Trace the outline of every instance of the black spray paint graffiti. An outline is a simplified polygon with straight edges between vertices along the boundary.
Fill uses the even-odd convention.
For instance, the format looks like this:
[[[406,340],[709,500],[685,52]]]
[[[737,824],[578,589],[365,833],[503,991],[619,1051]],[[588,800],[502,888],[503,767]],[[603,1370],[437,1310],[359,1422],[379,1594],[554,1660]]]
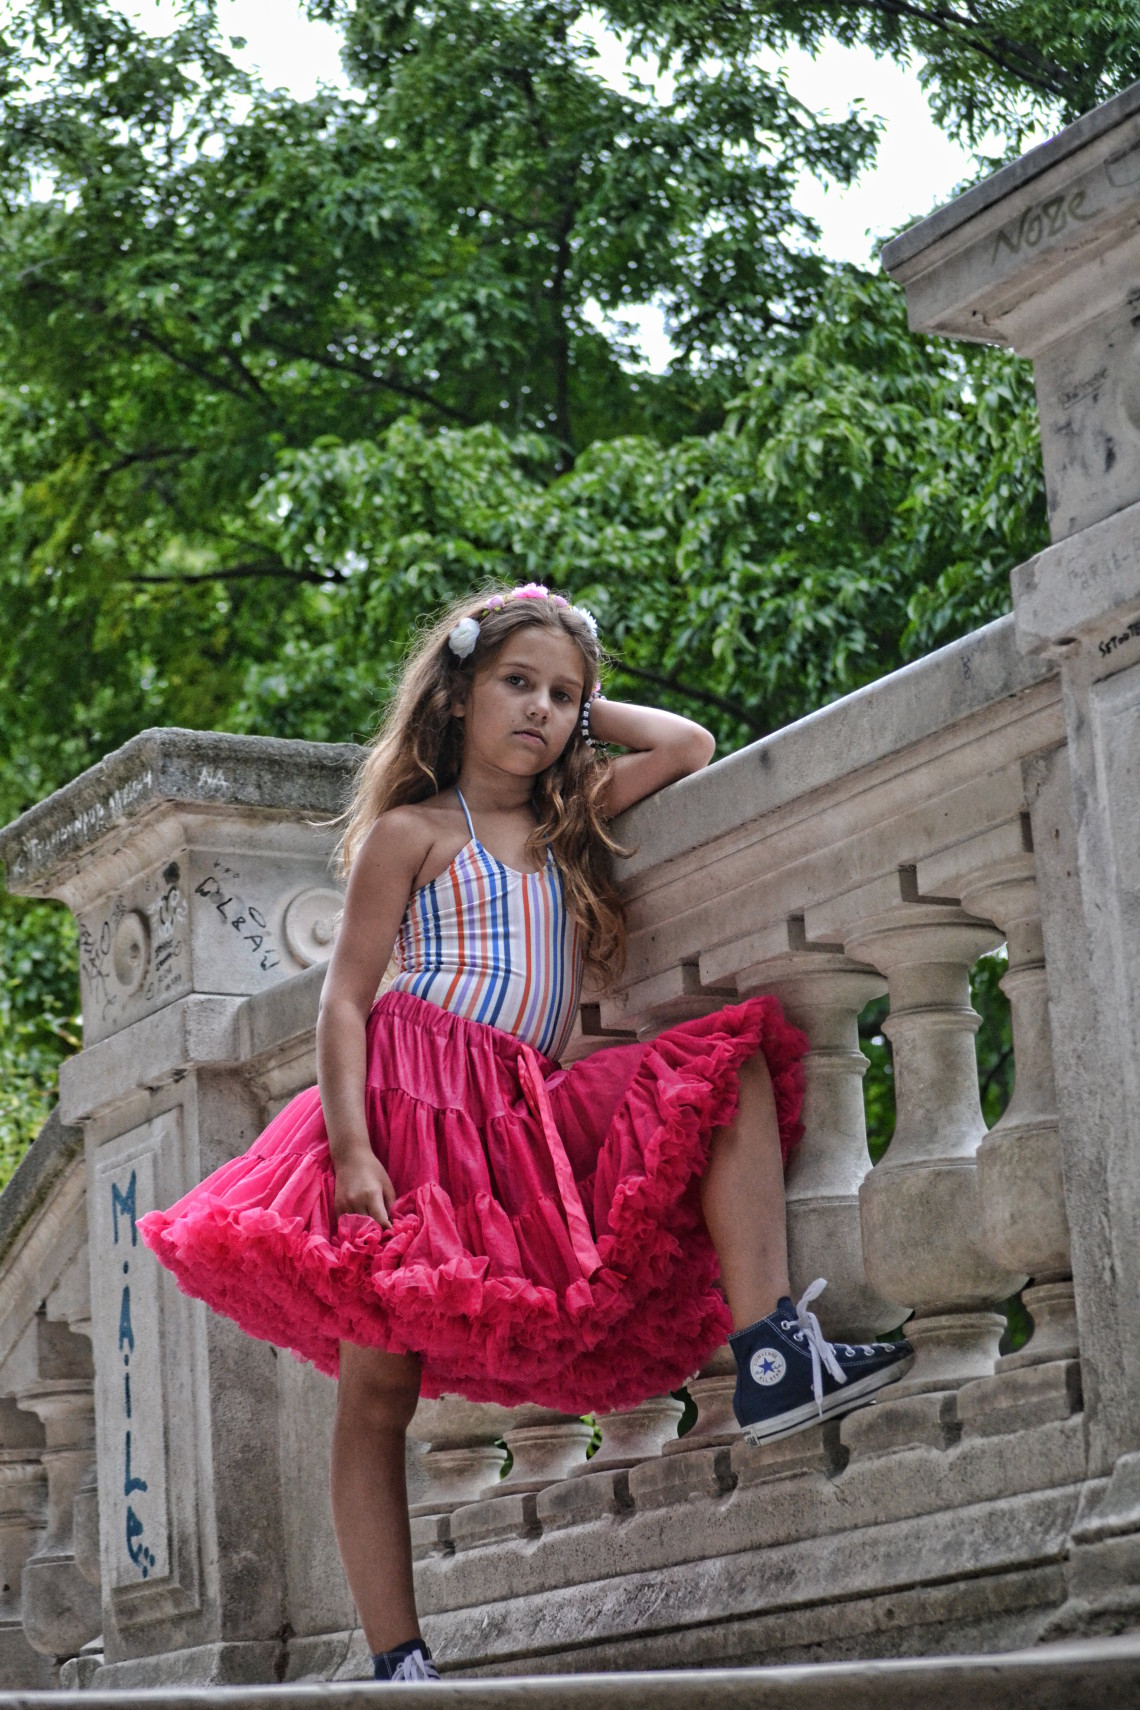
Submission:
[[[184,949],[181,929],[188,917],[188,904],[179,886],[180,871],[177,863],[171,861],[161,875],[165,888],[156,900],[146,905],[151,937],[152,968],[146,996],[165,995],[177,988],[182,974],[178,964]]]
[[[90,986],[90,1001],[99,1005],[103,1019],[115,1000],[110,985],[112,940],[113,936],[111,921],[104,920],[97,936],[84,923],[79,926],[79,954],[81,971]]]
[[[118,1338],[118,1347],[123,1359],[124,1377],[123,1399],[124,1411],[124,1496],[128,1501],[125,1524],[127,1552],[139,1570],[143,1579],[147,1578],[157,1559],[144,1541],[145,1526],[128,1499],[136,1493],[146,1493],[148,1482],[131,1471],[131,1428],[132,1410],[130,1376],[130,1358],[136,1346],[131,1318],[130,1261],[124,1257],[121,1269],[125,1279],[122,1289]],[[132,1170],[125,1192],[115,1183],[111,1183],[111,1204],[113,1224],[113,1246],[120,1245],[120,1216],[123,1220],[123,1248],[127,1247],[126,1235],[129,1230],[129,1245],[133,1250],[138,1244],[136,1221],[136,1172]]]
[[[1099,210],[1084,210],[1088,192],[1082,189],[1052,197],[1025,210],[1016,224],[1004,227],[996,234],[991,255],[991,265],[995,264],[1003,250],[1017,256],[1023,248],[1033,250],[1045,239],[1061,235],[1072,222],[1083,222],[1093,219]]]
[[[265,917],[255,906],[245,904],[237,895],[227,894],[226,889],[214,875],[207,875],[195,888],[195,894],[213,902],[217,912],[224,921],[233,928],[250,948],[250,954],[259,957],[258,966],[264,972],[280,965],[280,958]]]
[[[1140,619],[1132,622],[1125,632],[1113,636],[1099,643],[1098,650],[1101,655],[1107,657],[1120,647],[1135,639],[1140,639]]]

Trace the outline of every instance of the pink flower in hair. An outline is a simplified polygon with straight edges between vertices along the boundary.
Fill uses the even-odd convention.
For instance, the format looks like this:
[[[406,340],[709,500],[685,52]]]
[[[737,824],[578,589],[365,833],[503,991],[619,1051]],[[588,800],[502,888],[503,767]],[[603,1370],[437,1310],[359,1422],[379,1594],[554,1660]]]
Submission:
[[[501,594],[493,594],[486,602],[485,609],[496,609],[502,607],[505,603],[505,596]]]
[[[521,598],[549,598],[549,592],[546,586],[532,582],[518,587],[511,591],[512,597]]]

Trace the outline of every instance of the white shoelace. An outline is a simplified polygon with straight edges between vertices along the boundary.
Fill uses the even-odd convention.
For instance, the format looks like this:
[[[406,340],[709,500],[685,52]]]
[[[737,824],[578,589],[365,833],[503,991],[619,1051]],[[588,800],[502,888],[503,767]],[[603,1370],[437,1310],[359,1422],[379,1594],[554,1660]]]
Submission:
[[[811,1355],[813,1392],[819,1412],[822,1418],[823,1372],[824,1365],[836,1382],[843,1386],[847,1381],[847,1376],[837,1360],[832,1346],[824,1337],[817,1316],[809,1310],[810,1304],[827,1288],[826,1279],[818,1278],[808,1287],[795,1307],[796,1321],[782,1321],[782,1328],[795,1330],[793,1339],[807,1345]]]
[[[395,1681],[407,1682],[412,1681],[436,1681],[440,1679],[438,1672],[431,1662],[426,1662],[420,1650],[415,1650],[405,1657],[391,1678]]]

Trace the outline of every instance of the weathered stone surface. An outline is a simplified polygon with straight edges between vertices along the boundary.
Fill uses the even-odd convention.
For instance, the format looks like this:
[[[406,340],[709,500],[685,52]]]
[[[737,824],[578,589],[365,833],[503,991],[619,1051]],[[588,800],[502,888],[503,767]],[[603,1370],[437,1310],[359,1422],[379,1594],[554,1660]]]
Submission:
[[[847,1457],[840,1441],[838,1422],[829,1422],[766,1445],[752,1446],[741,1437],[730,1449],[730,1466],[740,1488],[808,1473],[833,1474],[842,1470]]]
[[[499,1657],[560,1653],[588,1637],[597,1642],[658,1635],[667,1650],[665,1635],[752,1616],[759,1610],[830,1605],[835,1600],[878,1594],[884,1586],[917,1586],[1061,1561],[1077,1498],[1072,1491],[1033,1493],[981,1508],[973,1507],[821,1537],[813,1549],[778,1543],[639,1573],[628,1567],[616,1577],[527,1593],[436,1614],[436,1630],[448,1656],[464,1666],[478,1666]],[[623,1550],[635,1522],[622,1529]]]
[[[536,1536],[538,1529],[535,1494],[525,1494],[498,1496],[455,1510],[450,1517],[450,1537],[456,1551],[468,1550],[502,1540],[521,1539]]]
[[[717,1498],[727,1494],[735,1481],[728,1448],[710,1448],[676,1456],[641,1463],[629,1473],[629,1491],[636,1506],[641,1512],[705,1498]]]
[[[1036,1365],[1006,1372],[965,1385],[958,1393],[956,1410],[964,1436],[1003,1434],[1069,1417],[1080,1410],[1082,1401],[1080,1364],[1077,1359]]]
[[[123,1695],[162,1688],[177,1693],[177,1702],[183,1705],[196,1689],[209,1689],[208,1702],[218,1704],[219,1689],[274,1681],[284,1660],[283,1646],[278,1642],[220,1642],[104,1664],[94,1675],[91,1687],[76,1702],[87,1705],[93,1701],[123,1705]]]
[[[884,250],[884,265],[906,287],[911,324],[918,329],[1008,344],[1034,358],[1049,511],[1055,538],[1072,536],[1140,497],[1140,465],[1132,450],[1140,420],[1140,354],[1131,299],[1140,240],[1136,217],[1136,163],[1140,156],[1140,98],[1135,85],[992,179],[984,195],[968,196]]]
[[[0,831],[0,859],[6,867],[9,889],[27,894],[51,894],[75,863],[108,837],[122,837],[130,827],[137,838],[138,824],[158,808],[174,803],[215,811],[222,808],[248,808],[283,816],[338,814],[344,806],[355,768],[363,752],[352,744],[328,744],[167,728],[147,729]]]
[[[951,1447],[960,1436],[954,1391],[922,1392],[897,1396],[890,1390],[881,1395],[874,1405],[860,1409],[842,1418],[839,1424],[842,1443],[853,1457],[889,1454],[900,1449],[923,1446],[941,1450]]]
[[[443,1710],[506,1706],[529,1710],[613,1710],[650,1703],[682,1710],[721,1710],[722,1705],[750,1710],[874,1710],[886,1700],[899,1710],[959,1710],[964,1702],[985,1710],[1059,1710],[1101,1710],[1102,1706],[1129,1702],[1140,1679],[1140,1644],[1129,1637],[1050,1646],[1001,1656],[972,1655],[950,1658],[744,1670],[704,1669],[689,1673],[654,1672],[637,1674],[442,1682],[433,1688],[433,1701]],[[232,1690],[222,1701],[211,1693],[209,1703],[225,1702],[229,1710],[314,1710],[325,1703],[333,1710],[360,1710],[381,1701],[377,1687],[370,1685],[326,1687],[292,1685],[286,1690]],[[143,1710],[143,1700],[108,1695],[99,1680],[94,1693],[22,1697],[30,1710]],[[416,1687],[384,1687],[382,1701],[397,1706],[419,1704]],[[190,1710],[207,1705],[206,1693],[181,1692],[178,1700]]]
[[[444,1514],[427,1514],[423,1515],[412,1515],[410,1519],[413,1561],[420,1561],[430,1556],[450,1553],[452,1548],[449,1516]]]
[[[24,1155],[0,1195],[0,1264],[17,1241],[29,1221],[51,1195],[61,1175],[83,1151],[83,1133],[81,1128],[64,1124],[58,1105],[50,1114],[36,1139]]]
[[[606,1518],[622,1518],[632,1512],[634,1504],[629,1489],[628,1473],[620,1470],[597,1472],[553,1484],[538,1494],[536,1501],[537,1519],[545,1533]]]
[[[614,833],[623,844],[639,848],[621,867],[626,882],[700,848],[705,862],[718,841],[795,803],[807,804],[816,790],[848,784],[864,769],[885,765],[927,738],[938,738],[975,715],[989,712],[1020,716],[1013,699],[1054,677],[1054,664],[1025,658],[1017,649],[1012,617],[1005,617],[725,758],[711,767],[642,802],[614,822]]]

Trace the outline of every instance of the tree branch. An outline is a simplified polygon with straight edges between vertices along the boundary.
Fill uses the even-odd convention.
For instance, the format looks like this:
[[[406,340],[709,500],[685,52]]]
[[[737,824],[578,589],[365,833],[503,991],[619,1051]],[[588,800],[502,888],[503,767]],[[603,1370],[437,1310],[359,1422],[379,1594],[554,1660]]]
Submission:
[[[260,578],[271,578],[290,581],[298,584],[333,585],[343,581],[344,577],[336,573],[326,574],[313,570],[306,570],[275,563],[247,563],[207,572],[178,575],[138,575],[127,578],[130,585],[181,586],[213,582]]]
[[[847,11],[869,10],[897,18],[909,18],[965,40],[973,49],[997,66],[1042,93],[1060,98],[1081,96],[1081,89],[1070,73],[1028,45],[999,34],[991,34],[978,21],[944,6],[923,7],[906,0],[839,0],[840,6]]]
[[[234,382],[214,372],[202,361],[186,354],[159,337],[144,325],[132,322],[130,330],[144,343],[148,344],[175,364],[198,376],[211,387],[234,396],[247,403],[252,401],[249,387]]]
[[[683,683],[673,676],[668,676],[626,663],[615,658],[613,662],[614,669],[620,674],[670,690],[695,703],[712,706],[736,718],[759,736],[767,734],[767,725],[759,716],[739,704],[711,692]]]
[[[196,446],[185,446],[181,447],[162,447],[121,453],[117,459],[104,470],[104,475],[108,477],[135,465],[187,459],[198,455],[200,448]]]
[[[475,419],[467,413],[439,401],[423,388],[377,373],[361,360],[347,355],[336,357],[328,353],[311,351],[290,344],[280,338],[266,335],[265,342],[280,353],[295,360],[306,361],[340,374],[349,373],[362,380],[370,390],[388,390],[401,397],[424,405],[464,426],[475,426]]]

